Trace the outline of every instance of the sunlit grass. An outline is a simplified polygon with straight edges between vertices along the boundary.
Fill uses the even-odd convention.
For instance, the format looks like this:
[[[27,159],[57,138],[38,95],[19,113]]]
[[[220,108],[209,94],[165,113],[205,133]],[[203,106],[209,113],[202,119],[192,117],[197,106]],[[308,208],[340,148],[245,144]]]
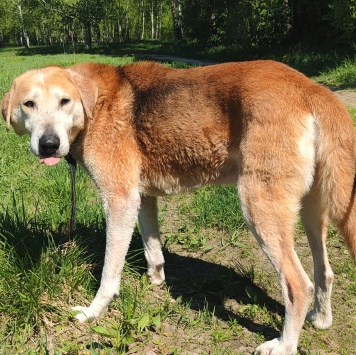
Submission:
[[[319,76],[315,78],[317,81],[322,83],[326,85],[338,87],[346,89],[351,89],[355,90],[356,86],[356,58],[352,59],[347,59],[343,61],[341,65],[340,65],[335,68],[331,68],[324,71]]]

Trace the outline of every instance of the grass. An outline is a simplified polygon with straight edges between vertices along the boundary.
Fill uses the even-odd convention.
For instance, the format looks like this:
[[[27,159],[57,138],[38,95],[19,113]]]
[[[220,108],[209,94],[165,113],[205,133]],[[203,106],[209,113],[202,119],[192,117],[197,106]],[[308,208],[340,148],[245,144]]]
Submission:
[[[331,68],[327,70],[315,79],[319,82],[331,86],[347,89],[354,89],[356,86],[356,65],[354,59],[347,58],[336,68]]]
[[[91,301],[99,284],[105,244],[105,223],[102,205],[96,189],[84,172],[79,169],[77,179],[77,193],[78,199],[77,228],[74,236],[68,235],[68,223],[70,212],[70,180],[68,166],[63,162],[52,168],[41,166],[29,151],[29,139],[7,131],[1,122],[0,193],[0,295],[0,354],[97,354],[146,353],[153,351],[158,354],[250,354],[258,344],[277,335],[283,326],[283,307],[277,279],[272,268],[247,230],[243,221],[234,189],[225,187],[207,188],[182,196],[162,198],[160,202],[160,220],[165,251],[167,282],[163,289],[150,286],[144,273],[144,260],[139,232],[135,232],[126,265],[119,298],[113,302],[105,316],[92,324],[79,325],[74,320],[69,307]],[[351,354],[354,350],[356,283],[355,269],[338,234],[331,229],[328,242],[332,265],[336,275],[333,301],[335,324],[329,331],[319,331],[306,324],[302,334],[299,349],[299,354]],[[29,69],[50,64],[70,65],[78,62],[89,61],[103,62],[117,65],[134,61],[138,52],[144,52],[148,44],[135,43],[124,48],[98,48],[95,53],[61,54],[38,48],[25,53],[15,49],[0,49],[0,97],[8,90],[14,77]],[[310,68],[306,72],[317,72],[312,67],[316,62],[323,75],[314,79],[345,87],[356,87],[350,79],[355,65],[352,59],[340,60],[341,54],[324,55],[293,50],[268,55],[299,68]],[[311,270],[311,259],[301,226],[296,237],[297,250],[307,270]],[[329,67],[332,58],[338,58],[339,67]],[[206,59],[211,59],[218,51],[210,50]],[[335,78],[334,69],[346,73]],[[150,44],[152,52],[163,50]],[[356,120],[356,110],[351,110],[352,115]]]

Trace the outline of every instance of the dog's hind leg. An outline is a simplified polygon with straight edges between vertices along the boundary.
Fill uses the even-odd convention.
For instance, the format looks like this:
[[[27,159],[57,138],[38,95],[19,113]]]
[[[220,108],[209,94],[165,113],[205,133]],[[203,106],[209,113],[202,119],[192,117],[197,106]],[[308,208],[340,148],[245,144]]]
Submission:
[[[283,331],[280,338],[268,341],[257,348],[255,354],[266,355],[285,355],[296,354],[299,337],[313,293],[313,286],[304,270],[294,249],[294,238],[293,233],[299,206],[299,198],[288,192],[288,188],[276,181],[273,185],[254,176],[242,176],[239,182],[239,193],[242,209],[248,225],[267,256],[277,271],[285,304],[285,321]]]
[[[329,263],[326,246],[326,241],[328,229],[328,218],[327,211],[322,203],[320,187],[315,183],[310,192],[303,200],[303,206],[301,210],[301,216],[311,249],[313,257],[314,265],[315,297],[313,310],[307,315],[307,320],[313,322],[314,326],[321,329],[329,328],[332,324],[331,294],[334,276]]]
[[[147,274],[152,284],[160,285],[165,281],[164,266],[164,259],[161,246],[159,227],[158,220],[157,197],[143,196],[141,198],[141,208],[139,212],[139,223],[144,246],[144,250],[148,268]]]

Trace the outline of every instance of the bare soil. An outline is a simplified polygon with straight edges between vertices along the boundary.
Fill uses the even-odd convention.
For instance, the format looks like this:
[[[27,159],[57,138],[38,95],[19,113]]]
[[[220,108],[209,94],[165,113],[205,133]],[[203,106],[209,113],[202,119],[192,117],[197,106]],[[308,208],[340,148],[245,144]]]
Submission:
[[[345,90],[341,90],[336,88],[330,87],[330,88],[338,97],[345,105],[354,109],[356,109],[356,91]]]

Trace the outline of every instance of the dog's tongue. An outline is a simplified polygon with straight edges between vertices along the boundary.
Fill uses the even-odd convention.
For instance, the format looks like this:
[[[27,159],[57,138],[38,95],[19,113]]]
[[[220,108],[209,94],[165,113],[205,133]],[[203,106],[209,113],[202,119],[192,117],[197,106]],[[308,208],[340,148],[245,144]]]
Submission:
[[[44,158],[39,160],[39,163],[42,164],[46,165],[47,166],[53,166],[60,162],[61,158],[53,157],[47,157],[49,158]]]

